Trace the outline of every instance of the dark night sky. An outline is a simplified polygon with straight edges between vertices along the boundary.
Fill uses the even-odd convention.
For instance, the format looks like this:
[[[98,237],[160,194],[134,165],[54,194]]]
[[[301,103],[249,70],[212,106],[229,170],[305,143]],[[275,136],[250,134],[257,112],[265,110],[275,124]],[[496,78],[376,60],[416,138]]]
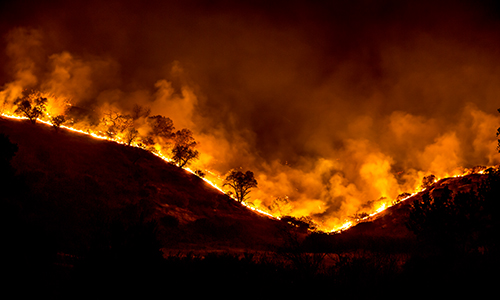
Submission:
[[[256,173],[261,188],[253,193],[254,201],[268,203],[275,197],[288,195],[294,203],[295,215],[310,215],[330,225],[382,196],[392,197],[413,187],[428,171],[441,176],[461,166],[497,164],[495,131],[500,123],[496,110],[500,105],[500,9],[496,1],[193,1],[5,1],[0,5],[2,44],[0,80],[7,90],[8,83],[43,89],[70,98],[74,104],[84,106],[112,106],[128,111],[134,102],[152,107],[153,113],[171,116],[177,128],[190,127],[200,142],[201,166],[222,174],[235,167],[250,169]]]

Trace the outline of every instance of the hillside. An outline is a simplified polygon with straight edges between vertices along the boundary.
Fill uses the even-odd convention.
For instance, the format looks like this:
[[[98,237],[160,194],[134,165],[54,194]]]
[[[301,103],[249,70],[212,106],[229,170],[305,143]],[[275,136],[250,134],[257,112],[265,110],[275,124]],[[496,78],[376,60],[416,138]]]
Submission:
[[[54,241],[58,252],[77,253],[112,234],[112,225],[119,224],[125,229],[135,223],[153,221],[158,223],[156,233],[162,248],[171,251],[247,249],[266,250],[276,246],[277,221],[257,214],[241,205],[209,185],[197,176],[166,162],[144,150],[94,138],[62,129],[57,132],[49,126],[22,121],[0,118],[0,133],[7,135],[12,143],[17,144],[18,150],[11,163],[21,184],[11,205],[23,220],[42,231]]]
[[[361,248],[373,250],[381,250],[373,248],[386,248],[383,250],[398,251],[408,251],[420,243],[413,232],[409,230],[407,226],[410,216],[410,208],[413,202],[418,201],[422,201],[423,197],[428,196],[434,198],[438,198],[442,195],[444,191],[449,190],[454,196],[462,193],[466,195],[470,194],[472,198],[471,203],[480,201],[474,193],[488,180],[488,175],[484,174],[470,174],[459,177],[444,178],[433,184],[423,191],[407,199],[388,208],[380,213],[362,221],[356,225],[336,235],[329,240],[335,240],[334,244],[338,247],[351,250],[357,248]],[[485,218],[491,221],[492,216],[488,215],[493,212],[494,207],[487,207],[483,204],[479,204],[483,206],[480,214],[485,216]],[[481,231],[486,230],[486,227],[481,227],[474,229]],[[464,214],[471,213],[466,210],[460,212]],[[472,219],[471,215],[464,218]]]
[[[423,195],[429,194],[435,197],[439,195],[443,189],[448,188],[454,193],[469,192],[477,189],[482,182],[487,178],[487,175],[477,174],[471,174],[461,177],[454,177],[441,179],[427,189],[395,205],[388,208],[380,213],[361,223],[345,231],[354,234],[368,234],[376,236],[409,237],[412,233],[405,227],[409,212],[409,208],[412,202],[421,200]]]
[[[406,227],[410,204],[428,193],[437,196],[447,187],[454,192],[474,190],[488,175],[470,175],[460,178],[443,179],[425,191],[390,208],[382,213],[339,234],[311,233],[291,230],[281,222],[255,213],[241,205],[192,174],[174,166],[143,150],[63,130],[57,132],[50,126],[0,118],[0,134],[7,136],[18,148],[10,162],[12,168],[2,164],[2,185],[0,226],[3,245],[1,254],[0,267],[9,277],[0,286],[4,291],[14,292],[21,296],[49,295],[53,298],[72,299],[137,297],[149,298],[181,292],[200,293],[240,290],[262,296],[262,289],[248,289],[250,283],[260,285],[283,297],[296,294],[297,288],[322,295],[330,291],[339,296],[399,295],[408,291],[424,295],[439,292],[450,296],[449,287],[468,285],[473,291],[478,286],[485,286],[484,292],[497,280],[491,273],[498,270],[498,251],[496,235],[486,232],[486,251],[459,253],[421,251],[424,247]],[[489,228],[498,229],[496,214],[489,213]],[[2,151],[2,157],[9,157],[8,145]]]

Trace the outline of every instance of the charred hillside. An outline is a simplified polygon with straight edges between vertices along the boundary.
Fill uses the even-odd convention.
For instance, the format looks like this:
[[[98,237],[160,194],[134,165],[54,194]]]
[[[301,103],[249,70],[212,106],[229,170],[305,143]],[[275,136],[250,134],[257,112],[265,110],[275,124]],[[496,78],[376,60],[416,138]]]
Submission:
[[[16,183],[5,187],[9,192],[5,200],[10,210],[4,210],[4,214],[14,216],[50,237],[57,252],[75,254],[96,246],[107,247],[100,242],[108,240],[117,224],[124,230],[135,224],[152,222],[156,224],[156,234],[162,248],[172,251],[185,250],[211,250],[244,249],[265,250],[275,246],[276,221],[253,212],[212,187],[200,178],[159,158],[144,150],[63,130],[56,131],[51,127],[23,121],[0,119],[0,133],[6,135],[18,148],[10,162],[15,173]]]

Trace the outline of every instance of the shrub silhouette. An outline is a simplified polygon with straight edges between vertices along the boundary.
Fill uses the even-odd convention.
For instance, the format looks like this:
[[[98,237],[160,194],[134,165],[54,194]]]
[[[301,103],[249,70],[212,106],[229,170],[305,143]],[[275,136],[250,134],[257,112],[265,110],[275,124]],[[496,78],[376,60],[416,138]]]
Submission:
[[[58,131],[61,126],[66,120],[65,116],[63,115],[58,115],[54,117],[52,117],[51,116],[50,121],[56,131]]]

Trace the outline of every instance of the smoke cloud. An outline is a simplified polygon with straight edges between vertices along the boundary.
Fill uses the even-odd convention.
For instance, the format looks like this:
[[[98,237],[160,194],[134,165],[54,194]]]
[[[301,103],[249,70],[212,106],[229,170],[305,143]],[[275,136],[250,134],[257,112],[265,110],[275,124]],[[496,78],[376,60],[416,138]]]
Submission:
[[[191,168],[206,170],[210,178],[217,180],[234,167],[253,171],[260,185],[250,195],[255,206],[267,208],[278,198],[288,199],[288,214],[312,218],[326,229],[337,226],[356,213],[374,211],[381,203],[389,203],[401,193],[414,190],[426,175],[446,176],[467,167],[499,164],[495,132],[500,123],[497,111],[500,91],[500,9],[491,1],[373,1],[270,1],[238,2],[194,1],[155,1],[144,3],[137,1],[52,1],[43,4],[27,1],[10,1],[2,11],[2,64],[0,102],[5,111],[24,89],[37,89],[53,95],[55,109],[63,112],[67,103],[93,111],[114,110],[130,113],[135,104],[150,108],[152,114],[170,117],[176,129],[190,128],[199,144],[200,158]]]

